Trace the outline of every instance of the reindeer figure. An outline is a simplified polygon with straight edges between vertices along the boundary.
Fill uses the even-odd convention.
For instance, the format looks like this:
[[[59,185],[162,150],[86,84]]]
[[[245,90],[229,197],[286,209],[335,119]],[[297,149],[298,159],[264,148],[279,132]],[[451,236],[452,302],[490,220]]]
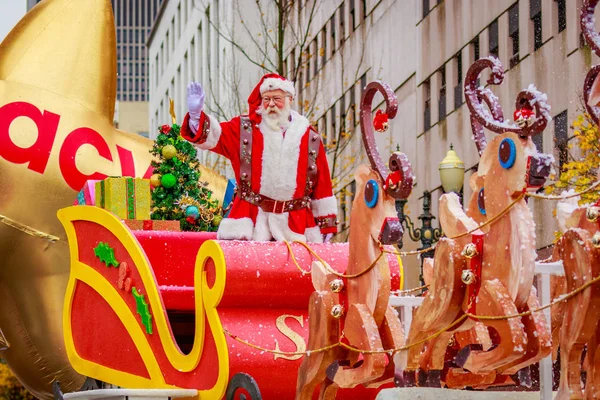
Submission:
[[[355,174],[357,192],[352,207],[349,240],[349,262],[344,277],[337,276],[319,262],[312,263],[312,278],[315,289],[309,300],[309,332],[308,349],[315,349],[333,345],[341,340],[356,348],[367,350],[393,349],[402,346],[404,342],[403,328],[397,314],[388,304],[390,292],[390,272],[387,258],[382,256],[382,245],[398,243],[402,234],[402,228],[395,212],[395,199],[406,199],[410,194],[413,178],[411,166],[404,154],[396,152],[389,158],[389,169],[383,162],[376,148],[372,122],[372,104],[375,94],[379,91],[385,98],[387,115],[393,119],[397,110],[397,99],[390,87],[382,82],[373,82],[366,86],[361,103],[361,127],[363,140],[371,166],[360,165]],[[306,355],[299,370],[296,395],[297,400],[312,399],[317,385],[321,384],[320,399],[334,399],[338,388],[350,388],[360,384],[377,387],[394,379],[394,367],[386,353],[367,354],[350,351],[340,347],[335,347],[327,351]]]
[[[489,89],[475,86],[480,73],[487,68],[493,70],[488,84],[500,84],[503,79],[503,67],[497,59],[487,58],[476,61],[468,71],[465,86],[465,94],[470,111],[475,141],[481,157],[479,168],[470,181],[473,194],[469,203],[469,211],[465,213],[455,194],[444,194],[440,201],[440,222],[447,237],[440,240],[435,251],[430,289],[413,319],[407,343],[417,343],[456,323],[436,338],[410,348],[405,361],[398,372],[405,376],[409,384],[416,383],[415,371],[426,372],[427,379],[420,379],[419,385],[440,386],[442,377],[449,387],[482,387],[513,383],[509,376],[544,357],[550,352],[551,341],[542,312],[521,318],[490,320],[465,319],[464,314],[506,316],[538,308],[537,296],[532,286],[535,262],[535,227],[532,216],[523,197],[524,191],[540,189],[550,170],[550,156],[538,154],[530,136],[543,130],[550,119],[544,97],[533,86],[517,96],[517,108],[536,109],[536,118],[520,127],[505,123],[497,99]],[[454,368],[444,367],[450,338],[455,339],[453,346],[458,352],[453,360]],[[488,145],[484,135],[484,127],[498,134]],[[492,223],[478,230],[480,224],[494,218]],[[401,370],[406,363],[406,371]]]
[[[600,397],[600,352],[597,348],[600,344],[600,284],[596,283],[568,300],[553,311],[559,320],[569,321],[560,327],[559,336],[561,367],[559,391],[556,400],[572,399],[590,399]],[[562,230],[567,230],[555,246],[553,259],[562,260],[566,276],[555,286],[570,292],[600,276],[600,212],[599,203],[578,207],[578,198],[563,201],[557,205],[557,215]],[[600,65],[595,65],[588,73],[584,82],[583,92],[586,109],[595,123],[600,126],[600,109],[597,105],[600,101]],[[594,12],[599,0],[585,0],[581,12],[581,28],[586,41],[596,54],[600,56],[600,44],[597,39],[598,35],[594,30]],[[587,372],[585,393],[582,389],[581,373],[582,369],[581,363],[582,351],[587,345]]]

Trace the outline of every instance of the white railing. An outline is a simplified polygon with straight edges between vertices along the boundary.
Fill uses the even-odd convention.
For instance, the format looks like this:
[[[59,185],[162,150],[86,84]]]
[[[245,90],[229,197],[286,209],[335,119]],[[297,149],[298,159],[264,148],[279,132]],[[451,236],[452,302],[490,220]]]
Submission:
[[[562,261],[549,263],[540,263],[536,262],[535,271],[537,277],[536,284],[540,305],[550,304],[551,298],[550,275],[564,275],[564,271]],[[418,307],[423,302],[423,297],[405,296],[390,296],[390,305],[399,309],[401,319],[407,336],[411,326],[414,308]],[[540,396],[541,400],[552,400],[552,357],[550,355],[539,362],[540,384]],[[550,325],[551,321],[551,309],[547,307],[544,311],[547,323]]]

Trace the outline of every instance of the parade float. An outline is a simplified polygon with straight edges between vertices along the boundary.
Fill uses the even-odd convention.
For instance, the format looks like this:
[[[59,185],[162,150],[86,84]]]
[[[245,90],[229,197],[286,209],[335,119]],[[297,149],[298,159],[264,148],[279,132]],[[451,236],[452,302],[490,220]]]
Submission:
[[[352,207],[349,243],[329,244],[223,241],[210,232],[183,232],[149,219],[149,179],[153,172],[151,142],[112,128],[115,86],[115,39],[110,1],[45,0],[27,14],[0,46],[0,173],[0,181],[6,189],[0,196],[0,354],[23,384],[40,399],[92,398],[307,399],[372,399],[394,386],[413,394],[433,388],[486,390],[502,386],[515,391],[532,385],[532,370],[560,344],[561,362],[559,398],[594,398],[599,393],[599,336],[600,204],[576,204],[578,193],[556,196],[538,194],[548,176],[552,157],[538,153],[530,137],[542,131],[550,120],[546,96],[531,85],[516,96],[514,123],[508,123],[491,88],[477,86],[482,71],[490,69],[489,87],[503,83],[503,66],[494,58],[479,59],[468,70],[464,91],[481,162],[469,182],[473,194],[464,208],[454,193],[440,198],[440,222],[445,236],[432,248],[402,253],[392,246],[400,240],[403,232],[394,209],[394,200],[408,198],[414,181],[408,157],[397,151],[384,163],[375,145],[374,130],[385,130],[398,111],[394,92],[383,82],[368,83],[361,100],[361,133],[369,164],[356,168],[356,195]],[[560,201],[558,215],[565,230],[547,263],[564,267],[563,295],[542,305],[534,285],[534,269],[543,264],[535,259],[535,221],[525,201],[530,197]],[[424,260],[426,286],[403,291],[402,257],[434,250],[434,258]],[[389,294],[421,293],[408,331],[392,303]],[[589,113],[598,125],[599,66],[595,66],[585,79],[584,96]],[[600,56],[600,44],[594,29],[595,0],[587,0],[582,9],[582,31],[591,48]],[[218,198],[224,196],[226,180],[202,167],[202,178]],[[566,320],[553,344],[546,310],[552,306],[552,319]],[[61,62],[40,72],[34,65],[60,51]],[[376,93],[384,99],[385,108],[373,114]],[[81,69],[76,60],[85,55],[92,67]],[[582,384],[582,350],[586,348],[585,376]],[[487,142],[484,128],[496,135]],[[126,214],[107,206],[109,200]],[[86,27],[72,21],[88,20]]]

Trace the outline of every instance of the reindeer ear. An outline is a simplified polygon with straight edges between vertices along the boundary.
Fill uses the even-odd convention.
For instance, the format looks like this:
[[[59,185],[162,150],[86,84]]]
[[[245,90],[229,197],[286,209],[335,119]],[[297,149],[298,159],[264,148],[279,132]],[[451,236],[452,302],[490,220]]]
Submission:
[[[472,191],[474,191],[478,189],[478,188],[482,188],[484,184],[484,180],[482,176],[481,178],[476,171],[469,179],[469,185]]]
[[[362,187],[369,180],[372,173],[372,171],[370,167],[364,164],[360,165],[359,165],[354,174],[357,185],[361,186]]]

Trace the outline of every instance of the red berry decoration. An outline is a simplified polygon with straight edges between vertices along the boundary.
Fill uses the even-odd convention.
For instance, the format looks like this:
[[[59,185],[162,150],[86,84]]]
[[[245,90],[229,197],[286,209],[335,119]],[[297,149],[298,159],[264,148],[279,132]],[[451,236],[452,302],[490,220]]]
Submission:
[[[196,219],[192,216],[188,216],[186,219],[186,221],[190,224],[195,225],[196,223]]]
[[[387,131],[388,127],[388,116],[386,112],[385,114],[382,110],[378,109],[373,120],[373,123],[374,127],[377,132],[383,132]]]
[[[386,180],[384,189],[391,188],[392,190],[396,190],[399,186],[401,184],[402,178],[400,171],[394,171],[389,174]]]
[[[162,125],[161,130],[162,133],[166,134],[170,132],[171,131],[171,127],[170,126],[165,124],[166,125]]]
[[[529,108],[521,108],[514,111],[513,118],[514,120],[520,127],[529,126],[534,122],[535,114],[533,110]]]

